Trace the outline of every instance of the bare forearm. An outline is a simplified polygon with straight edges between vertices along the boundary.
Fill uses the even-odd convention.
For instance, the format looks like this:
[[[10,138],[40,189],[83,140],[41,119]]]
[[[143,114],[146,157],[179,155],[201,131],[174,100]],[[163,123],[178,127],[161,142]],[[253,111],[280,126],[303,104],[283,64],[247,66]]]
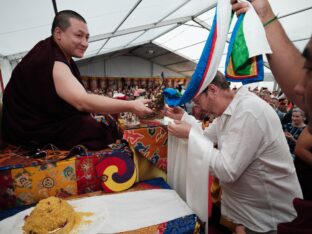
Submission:
[[[300,135],[297,141],[296,147],[294,152],[296,156],[306,162],[307,164],[312,166],[312,151],[311,153],[312,145],[312,136],[309,132],[307,128],[305,128]]]
[[[295,155],[306,163],[312,167],[312,153],[307,150],[303,149],[297,149],[299,150],[295,150]]]
[[[294,89],[299,79],[304,76],[304,71],[302,68],[304,64],[304,59],[301,55],[299,51],[293,44],[289,39],[286,34],[279,21],[276,20],[270,24],[265,27],[267,37],[272,50],[273,54],[267,55],[268,60],[269,64],[275,79],[283,91],[289,99],[302,108],[303,106],[303,102],[301,97],[295,94]]]
[[[133,111],[133,104],[131,101],[119,100],[110,98],[103,96],[91,94],[86,94],[86,96],[79,101],[78,109],[81,111],[93,113],[103,113],[101,114],[109,113],[111,114],[123,112],[129,112]]]

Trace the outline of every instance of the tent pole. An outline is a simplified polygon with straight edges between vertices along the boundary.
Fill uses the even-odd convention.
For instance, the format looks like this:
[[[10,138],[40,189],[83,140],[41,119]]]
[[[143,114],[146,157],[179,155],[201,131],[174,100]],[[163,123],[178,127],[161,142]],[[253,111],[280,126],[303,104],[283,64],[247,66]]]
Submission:
[[[2,77],[1,68],[0,70],[0,82],[1,94],[3,94],[4,90],[3,78]]]
[[[57,7],[56,0],[52,0],[54,10],[55,14],[55,16],[58,12]]]

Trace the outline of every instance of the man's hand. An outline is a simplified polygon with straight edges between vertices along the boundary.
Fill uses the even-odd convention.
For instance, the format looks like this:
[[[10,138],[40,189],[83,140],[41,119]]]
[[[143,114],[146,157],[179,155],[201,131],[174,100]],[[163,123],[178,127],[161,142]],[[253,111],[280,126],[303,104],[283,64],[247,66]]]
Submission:
[[[180,107],[174,107],[172,108],[166,105],[164,108],[164,115],[175,120],[181,120],[184,113],[184,110]]]
[[[250,1],[258,15],[263,24],[274,17],[274,14],[268,0],[250,0]],[[231,0],[232,6],[232,10],[236,12],[237,16],[238,16],[243,13],[247,12],[249,8],[248,3],[244,2],[240,2],[237,0]]]
[[[178,137],[179,138],[188,138],[191,129],[191,125],[185,122],[177,120],[175,120],[174,123],[168,125],[168,132],[174,136]]]

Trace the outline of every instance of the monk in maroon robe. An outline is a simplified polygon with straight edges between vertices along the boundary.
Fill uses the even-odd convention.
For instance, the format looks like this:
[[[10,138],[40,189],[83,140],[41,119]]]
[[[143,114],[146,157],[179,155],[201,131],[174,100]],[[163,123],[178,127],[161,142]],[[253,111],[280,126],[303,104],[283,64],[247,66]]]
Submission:
[[[124,101],[93,94],[88,94],[83,87],[78,69],[72,57],[82,58],[88,46],[89,33],[86,22],[80,15],[75,12],[67,10],[59,12],[54,19],[52,27],[52,36],[38,43],[22,60],[13,71],[11,78],[5,89],[3,97],[3,117],[2,124],[4,140],[13,145],[26,145],[30,142],[36,142],[40,148],[47,144],[53,144],[62,149],[69,149],[76,145],[81,144],[92,150],[104,149],[108,144],[114,143],[118,136],[117,128],[113,123],[109,126],[99,123],[91,117],[89,113],[119,113],[125,111],[133,112],[143,117],[152,111],[145,106],[148,100]]]

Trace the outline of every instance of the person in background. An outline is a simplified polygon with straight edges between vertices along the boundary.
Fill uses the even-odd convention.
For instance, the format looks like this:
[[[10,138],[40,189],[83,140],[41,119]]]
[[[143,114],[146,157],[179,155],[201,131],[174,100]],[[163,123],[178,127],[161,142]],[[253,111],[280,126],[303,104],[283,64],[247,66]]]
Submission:
[[[116,126],[112,125],[108,126],[99,123],[91,117],[90,113],[112,114],[123,112],[132,112],[140,116],[148,115],[152,112],[146,105],[150,100],[138,100],[130,101],[118,100],[99,95],[88,93],[83,87],[78,68],[72,58],[82,58],[88,47],[89,32],[85,19],[76,12],[68,10],[57,13],[52,23],[51,36],[36,44],[13,70],[11,78],[5,89],[3,97],[3,114],[2,125],[5,142],[15,145],[27,145],[30,141],[37,142],[39,148],[47,144],[53,144],[62,149],[69,149],[76,145],[81,144],[92,150],[104,149],[108,144],[114,143],[119,136]]]
[[[273,96],[272,98],[271,96],[271,99],[269,103],[276,112],[277,112],[278,109],[277,109],[279,105],[279,103],[278,98],[277,98]]]
[[[277,98],[278,94],[278,91],[276,90],[275,89],[272,93],[272,98],[275,97]]]
[[[299,137],[299,136],[305,127],[306,126],[304,122],[305,118],[304,112],[300,109],[298,108],[294,108],[292,111],[292,119],[291,123],[287,123],[283,125],[283,128],[287,142],[289,146],[290,151],[294,159],[294,156],[295,158],[294,152],[297,140]]]
[[[286,95],[282,95],[279,99],[278,102],[279,100],[279,104],[277,110],[278,111],[276,111],[280,119],[281,123],[282,123],[284,118],[288,111],[288,99],[284,96]]]

